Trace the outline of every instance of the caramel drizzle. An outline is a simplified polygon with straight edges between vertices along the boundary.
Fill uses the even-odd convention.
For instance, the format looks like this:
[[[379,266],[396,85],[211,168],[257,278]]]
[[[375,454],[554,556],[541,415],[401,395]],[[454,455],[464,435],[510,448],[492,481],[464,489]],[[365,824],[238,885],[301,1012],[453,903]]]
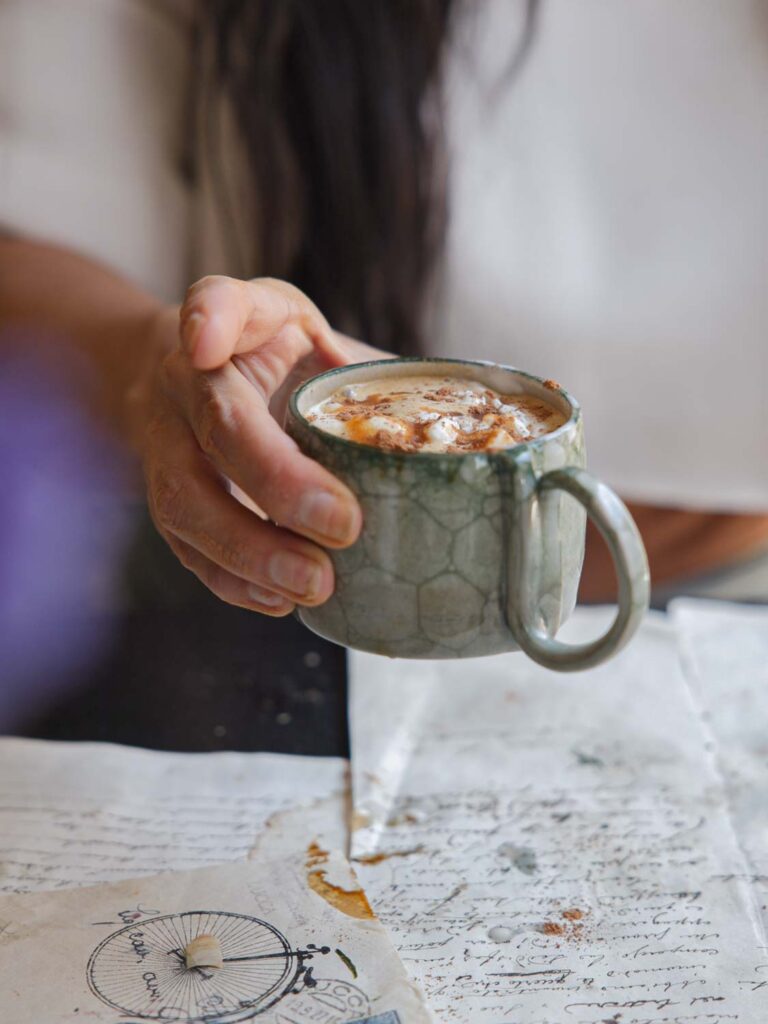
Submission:
[[[374,414],[391,415],[391,400],[413,393],[409,391],[391,391],[384,395],[375,393],[362,398],[352,398],[340,393],[329,396],[329,400],[343,407],[332,414],[334,418],[346,424],[345,438],[356,442],[394,452],[413,453],[421,450],[432,443],[426,432],[433,421],[413,422],[396,417],[408,431],[407,437],[394,435],[382,429],[372,436],[366,426]],[[465,434],[461,433],[445,445],[445,452],[477,452],[487,450],[488,440],[496,429],[503,429],[518,443],[530,440],[534,434],[516,429],[509,416],[493,408],[492,402],[498,398],[502,404],[514,404],[544,423],[557,414],[557,410],[532,396],[502,395],[487,389],[479,393],[485,400],[485,405],[472,406],[462,412],[463,416],[486,421],[487,426],[481,430]],[[445,407],[465,400],[447,386],[441,386],[425,392],[420,397],[422,401],[439,405],[434,411],[447,414]],[[309,415],[308,419],[311,423],[316,416]]]

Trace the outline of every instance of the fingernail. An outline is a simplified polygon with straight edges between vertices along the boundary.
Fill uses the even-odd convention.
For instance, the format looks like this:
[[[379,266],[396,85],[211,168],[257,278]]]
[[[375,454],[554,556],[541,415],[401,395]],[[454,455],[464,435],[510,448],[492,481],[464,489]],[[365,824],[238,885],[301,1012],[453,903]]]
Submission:
[[[352,541],[355,518],[355,507],[348,501],[326,491],[308,491],[301,496],[296,513],[297,525],[335,542]]]
[[[270,557],[268,569],[270,577],[275,584],[292,593],[307,598],[313,598],[319,593],[322,581],[322,568],[316,561],[289,551],[277,551]]]
[[[256,603],[266,607],[278,607],[287,603],[287,599],[281,595],[271,591],[255,586],[249,586],[247,591],[250,599]]]
[[[195,352],[201,331],[207,319],[202,313],[196,312],[189,315],[186,319],[184,325],[184,336],[190,357],[194,357]]]

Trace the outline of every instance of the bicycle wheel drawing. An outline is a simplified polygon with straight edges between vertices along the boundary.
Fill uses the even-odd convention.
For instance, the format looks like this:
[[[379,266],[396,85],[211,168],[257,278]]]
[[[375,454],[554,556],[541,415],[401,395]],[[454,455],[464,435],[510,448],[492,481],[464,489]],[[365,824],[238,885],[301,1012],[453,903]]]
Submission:
[[[309,945],[306,950],[293,950],[284,936],[275,927],[260,919],[237,913],[199,910],[160,916],[126,926],[105,938],[91,955],[87,967],[87,979],[92,992],[106,1004],[134,1018],[196,1024],[214,1020],[217,1024],[230,1024],[251,1019],[272,1006],[300,984],[312,986],[311,968],[305,967],[305,961],[330,950]],[[220,942],[224,963],[222,968],[187,968],[183,950],[198,935],[214,935]]]

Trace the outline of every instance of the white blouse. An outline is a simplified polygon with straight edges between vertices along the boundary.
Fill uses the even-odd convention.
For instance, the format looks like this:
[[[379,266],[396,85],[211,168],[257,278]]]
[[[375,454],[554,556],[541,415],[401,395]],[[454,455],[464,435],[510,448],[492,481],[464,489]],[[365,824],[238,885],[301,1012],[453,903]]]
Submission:
[[[540,21],[526,61],[512,81],[503,77],[521,30],[521,0],[483,0],[453,48],[447,86],[448,131],[452,155],[451,224],[430,344],[434,353],[505,362],[561,381],[583,404],[591,469],[631,499],[712,510],[768,511],[768,16],[761,0],[653,0],[621,5],[609,0],[542,0]],[[106,261],[164,299],[177,300],[193,278],[207,272],[237,273],[205,181],[197,195],[182,175],[192,3],[166,0],[0,0],[0,226],[71,247]]]

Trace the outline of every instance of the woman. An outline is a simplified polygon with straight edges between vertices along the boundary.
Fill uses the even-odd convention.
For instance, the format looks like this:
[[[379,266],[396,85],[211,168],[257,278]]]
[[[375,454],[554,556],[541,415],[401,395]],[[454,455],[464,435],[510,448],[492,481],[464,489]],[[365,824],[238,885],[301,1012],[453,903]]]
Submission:
[[[269,401],[309,372],[373,354],[350,334],[379,349],[477,356],[512,363],[563,381],[584,403],[592,468],[630,499],[647,544],[659,596],[707,588],[700,578],[725,571],[734,597],[764,598],[768,592],[765,384],[765,174],[768,146],[759,111],[768,89],[768,52],[759,4],[659,0],[617,9],[607,1],[467,5],[441,0],[360,4],[353,0],[202,4],[194,18],[185,4],[117,0],[104,4],[3,0],[0,33],[15,60],[4,61],[0,89],[11,109],[1,214],[8,235],[0,246],[0,311],[4,320],[57,329],[73,340],[96,368],[93,402],[141,455],[152,518],[179,560],[222,600],[274,617],[325,599],[334,585],[326,549],[352,543],[361,524],[357,504],[341,484],[297,451],[268,412]],[[592,599],[610,598],[610,576],[598,551],[587,560],[583,592]],[[262,519],[228,492],[226,478],[266,515]],[[186,280],[204,273],[182,302],[174,304]]]

